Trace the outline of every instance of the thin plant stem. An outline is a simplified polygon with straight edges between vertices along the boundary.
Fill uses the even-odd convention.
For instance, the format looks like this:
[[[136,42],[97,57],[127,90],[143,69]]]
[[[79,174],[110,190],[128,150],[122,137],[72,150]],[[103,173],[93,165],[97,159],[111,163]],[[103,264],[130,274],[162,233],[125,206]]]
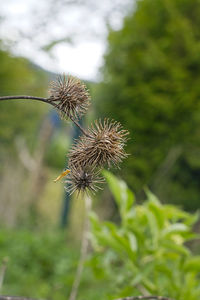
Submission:
[[[58,106],[50,101],[50,98],[46,98],[33,96],[23,95],[19,95],[17,96],[2,96],[0,97],[0,101],[11,100],[24,100],[22,99],[34,100],[44,102],[53,106],[58,109]],[[87,133],[77,121],[71,116],[69,116],[71,120],[81,131],[85,136],[90,137]]]
[[[81,277],[83,270],[84,264],[87,254],[88,245],[89,239],[88,241],[89,225],[89,214],[91,210],[91,203],[92,203],[91,199],[87,194],[85,197],[85,211],[84,226],[82,236],[81,246],[80,257],[78,265],[76,272],[75,278],[73,284],[69,298],[69,300],[76,300],[77,295],[81,279]]]
[[[34,100],[42,101],[43,102],[48,103],[48,98],[39,97],[33,96],[21,95],[17,95],[19,96],[2,96],[0,97],[0,101],[5,100],[17,100],[21,99],[21,100],[25,99]]]
[[[87,133],[76,120],[72,117],[70,117],[71,121],[80,129],[85,136],[90,137],[89,133],[88,135]]]

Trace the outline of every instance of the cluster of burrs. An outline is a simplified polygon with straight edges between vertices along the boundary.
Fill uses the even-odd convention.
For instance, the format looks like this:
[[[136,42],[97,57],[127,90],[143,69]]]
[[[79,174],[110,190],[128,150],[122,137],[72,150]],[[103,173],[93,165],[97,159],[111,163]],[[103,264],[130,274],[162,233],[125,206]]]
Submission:
[[[113,164],[116,168],[122,160],[127,157],[127,155],[124,150],[127,139],[128,131],[124,130],[119,122],[107,119],[95,121],[87,130],[83,129],[78,120],[85,114],[90,104],[90,96],[85,84],[81,82],[78,78],[66,75],[58,77],[57,81],[51,83],[50,92],[50,97],[46,98],[31,96],[6,96],[0,97],[0,100],[27,99],[41,101],[50,104],[59,111],[62,117],[72,120],[77,127],[82,131],[82,135],[74,144],[69,152],[68,169],[59,176],[55,181],[67,175],[67,189],[71,194],[75,191],[87,191],[95,192],[100,188],[99,184],[103,183],[104,179],[100,176],[101,170],[106,166],[110,168]]]
[[[89,127],[85,130],[79,126],[82,131],[83,135],[77,139],[69,152],[68,159],[68,167],[70,171],[66,181],[67,185],[67,189],[71,194],[75,191],[88,191],[95,192],[101,188],[99,184],[103,183],[104,181],[100,174],[102,169],[106,166],[111,167],[113,164],[116,168],[122,160],[128,156],[123,149],[127,140],[128,131],[122,129],[121,124],[115,121],[107,119],[102,120],[97,120]],[[52,87],[50,91],[51,95],[49,101],[56,105],[62,116],[70,118],[77,125],[79,119],[86,111],[90,103],[90,95],[85,85],[77,78],[70,76],[66,77],[64,76],[58,78],[57,82],[52,82]]]

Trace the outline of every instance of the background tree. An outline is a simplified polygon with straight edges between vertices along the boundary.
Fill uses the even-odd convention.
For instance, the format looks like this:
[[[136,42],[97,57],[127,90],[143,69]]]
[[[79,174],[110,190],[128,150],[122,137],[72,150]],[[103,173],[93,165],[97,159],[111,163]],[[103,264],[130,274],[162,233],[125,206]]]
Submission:
[[[184,204],[185,208],[192,209],[198,206],[199,200],[200,158],[199,160],[200,104],[199,100],[200,94],[200,36],[199,32],[200,20],[200,4],[198,0],[142,0],[137,2],[134,12],[125,18],[122,29],[118,31],[110,31],[108,39],[108,47],[103,70],[104,80],[97,89],[96,95],[98,112],[103,113],[107,111],[119,119],[131,133],[128,150],[131,155],[120,171],[134,190],[139,193],[145,184],[149,185],[163,200],[170,199],[171,202]]]
[[[10,102],[6,101],[0,104],[0,142],[1,146],[0,151],[0,176],[1,180],[0,184],[1,196],[0,194],[1,220],[2,225],[14,226],[21,221],[22,218],[25,219],[31,203],[37,198],[38,199],[42,189],[45,185],[45,179],[44,172],[41,172],[42,161],[44,150],[44,144],[42,134],[44,131],[44,119],[49,109],[41,104],[36,105],[31,101],[22,100],[21,102],[14,101]],[[24,94],[24,92],[33,95],[41,94],[46,95],[47,76],[44,72],[24,58],[18,57],[14,57],[5,50],[0,50],[0,95],[17,94]]]
[[[23,94],[24,90],[30,94],[36,95],[39,93],[44,95],[44,93],[47,83],[47,79],[46,75],[27,60],[19,57],[13,57],[7,51],[0,50],[0,95],[15,94]],[[46,110],[42,104],[37,106],[30,102],[24,101],[20,103],[15,101],[11,103],[5,103],[0,105],[0,131],[1,151],[6,150],[8,153],[8,148],[13,152],[13,144],[17,136],[18,135],[25,136],[30,142],[32,137],[36,134],[38,127],[36,120],[41,119],[44,115]]]

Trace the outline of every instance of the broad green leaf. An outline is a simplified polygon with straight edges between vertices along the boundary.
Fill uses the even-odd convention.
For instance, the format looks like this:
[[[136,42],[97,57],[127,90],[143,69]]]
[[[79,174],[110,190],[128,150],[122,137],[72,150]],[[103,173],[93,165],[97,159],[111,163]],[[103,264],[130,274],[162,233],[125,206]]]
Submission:
[[[118,205],[120,212],[122,218],[125,219],[126,217],[126,215],[132,207],[133,204],[135,200],[134,197],[134,195],[130,189],[129,189],[124,181],[119,179],[111,173],[105,170],[104,169],[103,173],[108,183],[110,189]]]
[[[162,233],[163,233],[164,236],[167,236],[175,234],[181,234],[181,235],[185,233],[188,233],[189,231],[189,227],[182,223],[178,223],[170,225],[165,229],[164,229]]]
[[[184,265],[184,270],[187,271],[191,271],[200,272],[200,256],[196,256],[188,258]]]
[[[161,206],[161,204],[159,200],[158,199],[155,194],[153,194],[146,186],[145,189],[144,189],[147,196],[147,199],[151,201],[156,205],[159,207]]]
[[[129,232],[128,232],[127,236],[128,234],[129,243],[130,247],[133,252],[137,251],[138,245],[137,246],[137,241],[136,237],[133,233]]]
[[[119,230],[113,228],[112,231],[112,235],[115,239],[120,245],[129,256],[131,260],[134,260],[135,258],[136,244],[136,239],[135,241],[135,245],[133,241],[133,236],[131,242],[129,237],[128,239],[124,233],[119,231]]]
[[[181,254],[185,256],[189,256],[190,255],[190,251],[185,246],[176,244],[176,243],[170,240],[165,239],[165,240],[162,241],[162,246],[165,247],[165,250],[168,251],[168,254],[173,253]]]
[[[147,205],[147,206],[152,212],[155,215],[159,228],[163,228],[165,222],[165,218],[164,207],[160,202],[158,199],[149,189],[145,188],[145,191],[148,198]]]
[[[196,212],[192,214],[188,214],[187,218],[184,220],[184,223],[187,225],[192,225],[196,223],[199,219],[199,211]]]
[[[146,211],[146,216],[148,220],[148,224],[151,231],[151,238],[153,247],[157,247],[158,245],[159,233],[159,229],[157,220],[155,216],[148,208],[147,206]]]
[[[164,205],[165,210],[165,214],[168,220],[169,219],[170,219],[176,222],[180,220],[182,220],[183,223],[190,225],[194,224],[198,219],[198,212],[194,214],[189,214],[189,213],[184,211],[173,205]]]

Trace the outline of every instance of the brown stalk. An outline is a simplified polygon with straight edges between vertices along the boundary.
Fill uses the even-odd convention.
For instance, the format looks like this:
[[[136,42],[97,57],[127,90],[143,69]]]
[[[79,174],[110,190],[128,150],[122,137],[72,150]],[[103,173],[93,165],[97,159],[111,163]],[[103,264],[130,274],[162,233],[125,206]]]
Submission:
[[[17,96],[2,96],[0,97],[0,101],[7,100],[24,100],[22,99],[34,100],[44,102],[51,105],[56,108],[58,109],[58,105],[57,107],[56,103],[52,103],[50,100],[50,98],[39,97],[33,96],[23,95],[19,95]],[[71,116],[69,116],[71,120],[81,131],[85,136],[90,137],[78,122]]]
[[[3,100],[14,100],[19,99],[17,100],[22,99],[36,100],[40,101],[48,103],[46,102],[48,102],[48,98],[39,97],[33,96],[22,95],[19,95],[15,96],[2,96],[0,97],[0,101]]]

